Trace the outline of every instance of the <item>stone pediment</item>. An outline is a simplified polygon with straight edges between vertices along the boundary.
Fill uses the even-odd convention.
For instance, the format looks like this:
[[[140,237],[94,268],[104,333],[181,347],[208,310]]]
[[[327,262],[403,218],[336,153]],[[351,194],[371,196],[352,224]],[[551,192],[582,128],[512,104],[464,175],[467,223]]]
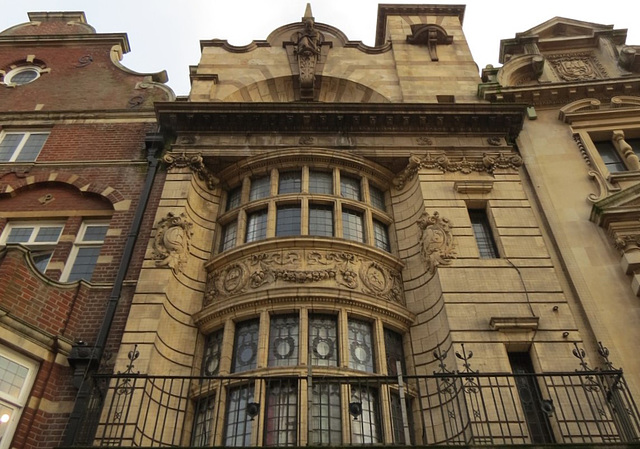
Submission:
[[[609,228],[611,223],[615,222],[630,221],[637,221],[640,230],[640,184],[637,184],[614,194],[595,203],[594,203],[591,214],[591,220],[606,229]]]
[[[564,38],[583,37],[593,36],[596,31],[604,31],[613,30],[613,26],[580,21],[561,17],[555,17],[524,32],[516,35],[517,37],[536,36],[541,40]]]

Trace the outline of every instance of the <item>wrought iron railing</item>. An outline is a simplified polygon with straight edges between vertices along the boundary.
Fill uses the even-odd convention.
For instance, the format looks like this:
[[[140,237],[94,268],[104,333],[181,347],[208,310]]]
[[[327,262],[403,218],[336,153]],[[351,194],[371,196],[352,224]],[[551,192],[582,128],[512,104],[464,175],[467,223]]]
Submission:
[[[77,446],[275,446],[394,444],[411,445],[474,445],[632,442],[640,439],[640,416],[620,370],[611,369],[601,371],[559,372],[539,374],[444,372],[426,376],[333,377],[312,375],[288,376],[253,376],[181,377],[126,374],[93,377],[93,394],[86,418],[76,439]]]

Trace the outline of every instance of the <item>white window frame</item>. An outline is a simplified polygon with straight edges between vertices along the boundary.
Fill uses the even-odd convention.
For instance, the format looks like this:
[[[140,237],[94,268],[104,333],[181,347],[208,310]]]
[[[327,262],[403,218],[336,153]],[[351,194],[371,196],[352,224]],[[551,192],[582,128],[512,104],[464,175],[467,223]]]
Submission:
[[[75,282],[73,281],[68,281],[76,261],[80,249],[85,248],[90,248],[94,247],[101,248],[104,243],[104,240],[98,241],[94,241],[84,240],[84,237],[88,228],[92,226],[102,226],[107,227],[107,233],[108,231],[109,223],[105,221],[90,221],[86,222],[83,222],[79,232],[78,233],[72,249],[60,279],[63,282]],[[93,268],[94,270],[98,263],[97,261]],[[90,281],[90,279],[86,279],[86,281]]]
[[[30,238],[27,242],[17,242],[20,244],[28,248],[33,252],[46,251],[51,250],[51,255],[55,249],[64,230],[65,222],[49,221],[36,222],[22,221],[17,222],[8,222],[0,236],[0,246],[6,246],[9,235],[13,229],[28,228],[33,228]],[[40,229],[48,227],[58,227],[62,228],[60,234],[55,242],[36,242],[35,239]],[[51,256],[42,270],[41,270],[44,274],[50,261]]]
[[[5,74],[3,78],[3,83],[8,87],[15,87],[24,85],[29,84],[37,80],[41,75],[43,71],[41,67],[31,64],[15,67]],[[37,73],[36,77],[29,81],[21,83],[20,84],[11,81],[17,75],[26,71],[32,71]]]
[[[38,158],[51,132],[45,131],[17,131],[3,131],[0,135],[0,144],[4,141],[7,136],[12,135],[22,135],[22,138],[17,146],[7,161],[0,161],[0,163],[9,163],[16,162],[16,160],[24,148],[29,139],[33,135],[45,135],[48,137],[43,142],[39,150],[37,155],[32,160],[18,161],[19,163],[34,162]]]
[[[14,411],[6,423],[0,423],[0,426],[5,426],[0,442],[0,449],[5,449],[9,448],[22,413],[27,403],[37,373],[38,363],[31,359],[27,358],[16,352],[0,345],[0,355],[28,369],[28,373],[17,397],[9,395],[0,391],[0,404],[5,407],[12,408]]]

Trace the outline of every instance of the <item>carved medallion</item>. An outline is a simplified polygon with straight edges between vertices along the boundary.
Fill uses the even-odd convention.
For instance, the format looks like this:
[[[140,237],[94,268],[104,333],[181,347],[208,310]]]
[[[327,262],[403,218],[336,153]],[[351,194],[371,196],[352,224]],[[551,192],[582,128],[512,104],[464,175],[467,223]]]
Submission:
[[[183,213],[177,216],[169,212],[166,217],[159,221],[156,235],[153,244],[154,253],[153,257],[156,261],[156,266],[163,267],[169,267],[177,274],[182,271],[182,266],[186,261],[189,253],[192,223],[188,221],[186,215]]]
[[[555,72],[561,80],[570,81],[579,81],[599,79],[603,77],[604,73],[600,73],[604,70],[597,67],[597,61],[589,54],[581,54],[568,54],[552,56],[548,58]]]
[[[456,256],[455,246],[451,229],[451,224],[448,219],[440,217],[437,210],[432,216],[425,210],[416,224],[421,230],[420,245],[421,243],[421,256],[427,267],[427,272],[434,273],[436,269],[439,265],[448,265]]]

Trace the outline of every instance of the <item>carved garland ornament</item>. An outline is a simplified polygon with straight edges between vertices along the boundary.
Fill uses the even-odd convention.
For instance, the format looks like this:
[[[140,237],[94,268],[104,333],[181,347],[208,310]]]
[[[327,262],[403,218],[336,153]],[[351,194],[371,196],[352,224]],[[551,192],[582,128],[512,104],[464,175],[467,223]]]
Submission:
[[[448,219],[440,217],[437,210],[432,216],[425,210],[417,222],[418,226],[421,230],[420,242],[421,246],[421,255],[429,273],[433,274],[439,265],[448,265],[456,256],[455,246],[451,229],[451,223]]]
[[[174,168],[181,168],[188,167],[196,174],[200,180],[204,181],[208,189],[212,190],[218,183],[218,179],[214,176],[204,164],[202,156],[199,154],[174,154],[168,153],[163,156],[163,161],[168,165],[167,169],[170,170]]]
[[[500,153],[495,154],[483,153],[482,159],[475,160],[464,157],[457,161],[451,159],[443,153],[433,155],[429,153],[423,158],[413,155],[410,156],[408,166],[392,181],[397,190],[401,190],[410,181],[415,177],[420,169],[437,169],[443,172],[460,172],[464,174],[468,174],[472,172],[485,172],[492,174],[497,169],[512,169],[517,170],[523,163],[522,158],[516,154]]]
[[[245,260],[233,263],[208,275],[207,290],[205,296],[205,306],[211,303],[217,298],[221,299],[278,282],[300,284],[309,284],[325,282],[356,291],[360,291],[386,300],[404,304],[400,273],[373,261],[345,252],[314,251],[299,251],[263,253],[254,255]]]
[[[153,242],[153,257],[156,261],[156,266],[171,268],[175,274],[180,273],[189,253],[190,245],[192,223],[187,220],[184,213],[177,216],[169,212],[166,217],[158,222],[158,227],[155,238]]]

